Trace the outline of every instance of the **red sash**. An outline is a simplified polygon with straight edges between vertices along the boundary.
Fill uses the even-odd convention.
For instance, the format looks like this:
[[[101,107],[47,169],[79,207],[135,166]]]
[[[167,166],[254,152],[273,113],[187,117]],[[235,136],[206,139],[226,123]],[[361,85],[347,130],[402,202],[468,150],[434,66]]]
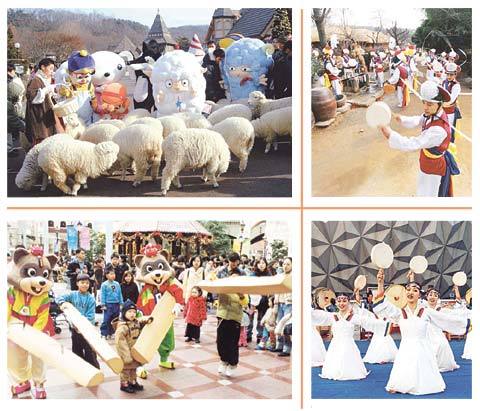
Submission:
[[[407,70],[404,66],[400,65],[397,67],[400,73],[399,80],[396,84],[396,88],[397,87],[405,88],[406,86],[405,82],[401,80],[405,80],[408,78],[408,74]]]
[[[447,114],[454,114],[456,106],[457,106],[457,99],[455,99],[455,101],[450,105],[443,108],[444,112]],[[451,82],[447,80],[445,80],[442,85],[451,95],[451,93],[454,85],[458,84],[455,80]]]

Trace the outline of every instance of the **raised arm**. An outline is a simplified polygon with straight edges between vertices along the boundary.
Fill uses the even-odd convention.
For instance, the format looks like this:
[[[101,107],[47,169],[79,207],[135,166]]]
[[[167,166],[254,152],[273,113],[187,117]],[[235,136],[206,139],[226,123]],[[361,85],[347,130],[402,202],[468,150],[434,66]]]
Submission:
[[[377,274],[377,278],[378,290],[377,294],[374,300],[373,310],[379,317],[383,317],[395,322],[397,322],[401,317],[401,313],[400,309],[385,299],[384,280],[384,270],[380,269]]]
[[[333,317],[332,313],[327,312],[322,310],[314,309],[312,311],[312,325],[317,326],[330,326],[332,323]]]

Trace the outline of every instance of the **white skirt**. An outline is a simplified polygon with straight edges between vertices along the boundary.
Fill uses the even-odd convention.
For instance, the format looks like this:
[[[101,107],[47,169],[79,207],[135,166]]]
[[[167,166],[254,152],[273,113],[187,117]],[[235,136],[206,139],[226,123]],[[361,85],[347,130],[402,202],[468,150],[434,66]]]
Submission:
[[[394,362],[386,390],[415,395],[423,395],[436,393],[444,391],[446,387],[438,368],[434,354],[426,338],[404,338],[402,340]]]
[[[448,341],[445,337],[436,337],[431,341],[433,344],[433,349],[435,354],[438,367],[440,372],[445,372],[452,371],[459,368],[458,364],[456,362],[452,351]]]
[[[463,359],[472,360],[472,353],[471,346],[472,338],[471,336],[472,332],[469,332],[467,335],[464,348],[464,353],[463,351],[462,357]]]
[[[368,373],[365,367],[358,348],[353,338],[343,337],[334,337],[331,342],[326,354],[324,363],[320,377],[327,379],[338,380],[356,380],[366,378]]]
[[[311,347],[312,354],[311,363],[311,367],[319,367],[323,365],[325,359],[326,351],[322,338],[316,328],[312,326]]]
[[[364,362],[373,364],[384,363],[390,363],[394,361],[398,350],[393,338],[389,335],[386,336],[374,334],[370,343],[367,351],[363,359]]]

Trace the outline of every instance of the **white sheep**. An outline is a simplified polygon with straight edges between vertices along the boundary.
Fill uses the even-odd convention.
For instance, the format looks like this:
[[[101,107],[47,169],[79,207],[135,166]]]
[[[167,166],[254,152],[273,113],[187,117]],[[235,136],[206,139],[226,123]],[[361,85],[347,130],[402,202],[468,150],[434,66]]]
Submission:
[[[217,110],[228,105],[232,104],[233,103],[229,100],[225,98],[226,99],[221,99],[215,103],[215,102],[208,100],[205,103],[210,106],[211,106],[211,110],[210,113],[212,113]],[[241,99],[235,100],[235,104],[241,104],[247,106],[248,106],[248,98],[243,98]]]
[[[43,171],[38,164],[38,157],[41,150],[48,145],[56,143],[63,139],[74,139],[70,134],[56,134],[45,139],[31,148],[26,155],[21,168],[15,178],[15,183],[18,188],[28,191],[42,178],[42,182],[41,191],[45,191],[48,183],[48,177]]]
[[[291,137],[292,131],[292,107],[286,107],[280,109],[268,112],[263,115],[258,119],[252,120],[252,124],[254,128],[256,137],[263,138],[266,142],[265,153],[268,153],[273,142],[274,150],[277,150],[278,146],[276,140],[277,136],[288,135]]]
[[[120,148],[118,156],[118,165],[122,170],[122,181],[125,181],[127,168],[131,167],[133,161],[135,164],[135,176],[133,184],[134,187],[140,185],[149,167],[151,167],[151,176],[153,181],[157,180],[162,154],[163,131],[160,128],[162,123],[159,123],[160,127],[143,124],[137,124],[129,126],[119,132],[114,136],[113,140]]]
[[[94,123],[92,126],[88,127],[86,131],[78,139],[82,141],[87,141],[96,144],[106,141],[112,141],[114,136],[120,129],[111,124],[105,123],[98,124]]]
[[[138,119],[146,117],[152,117],[151,113],[148,110],[141,108],[134,110],[130,112],[123,118],[123,122],[128,126],[134,122]]]
[[[187,128],[183,119],[177,116],[169,115],[171,116],[166,116],[158,117],[157,119],[162,123],[163,129],[163,134],[164,138],[168,136],[171,133],[175,131],[185,130]]]
[[[292,97],[287,97],[275,100],[267,99],[265,95],[260,91],[254,91],[249,94],[248,104],[252,111],[252,115],[254,119],[261,117],[265,113],[278,109],[292,106]]]
[[[242,104],[230,104],[219,109],[210,114],[207,119],[212,125],[212,126],[228,118],[233,117],[240,117],[245,118],[248,120],[252,120],[252,113],[250,108]]]
[[[162,173],[162,180],[161,185],[162,195],[166,195],[172,182],[179,188],[181,188],[179,174],[183,169],[190,168],[195,169],[204,168],[204,181],[213,181],[213,187],[218,187],[217,177],[227,171],[230,159],[230,152],[227,144],[223,138],[219,133],[210,130],[202,129],[187,129],[187,130],[172,132],[164,141],[162,146],[166,163]]]
[[[77,139],[84,133],[86,129],[84,121],[76,113],[72,113],[62,117],[65,126],[65,133],[68,134],[75,139]]]
[[[241,172],[245,171],[248,162],[248,158],[254,143],[255,133],[254,128],[250,121],[244,118],[237,117],[233,117],[224,120],[212,127],[212,130],[222,135],[228,145],[231,152],[240,159],[239,171]]]
[[[87,184],[87,178],[95,178],[99,176],[110,168],[116,160],[119,150],[118,145],[110,141],[104,142],[97,145],[90,142],[66,139],[62,139],[54,144],[50,144],[40,150],[38,158],[38,164],[42,169],[52,180],[55,185],[66,194],[76,196],[82,184]],[[66,183],[69,176],[73,176],[74,183],[71,189]]]
[[[161,121],[160,121],[156,118],[149,117],[145,117],[143,118],[138,119],[134,122],[130,124],[133,125],[141,124],[145,125],[150,126],[157,129],[162,135],[163,136],[164,134],[163,125]]]
[[[126,125],[122,120],[118,119],[103,119],[96,121],[96,122],[89,126],[89,128],[100,124],[109,124],[113,125],[119,129],[122,129],[126,127]]]
[[[180,118],[184,121],[186,127],[189,128],[205,129],[209,129],[213,126],[202,114],[197,113],[185,112],[175,113],[174,112],[173,116]]]

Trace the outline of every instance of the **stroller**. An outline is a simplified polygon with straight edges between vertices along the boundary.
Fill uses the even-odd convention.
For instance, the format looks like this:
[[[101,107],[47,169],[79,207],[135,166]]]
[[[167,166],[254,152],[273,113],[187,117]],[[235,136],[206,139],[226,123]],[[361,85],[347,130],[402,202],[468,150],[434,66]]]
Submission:
[[[53,321],[54,326],[54,330],[56,334],[60,334],[62,330],[59,324],[63,323],[69,326],[69,323],[59,306],[56,302],[54,293],[51,289],[49,292],[50,307],[49,310],[49,314]]]

